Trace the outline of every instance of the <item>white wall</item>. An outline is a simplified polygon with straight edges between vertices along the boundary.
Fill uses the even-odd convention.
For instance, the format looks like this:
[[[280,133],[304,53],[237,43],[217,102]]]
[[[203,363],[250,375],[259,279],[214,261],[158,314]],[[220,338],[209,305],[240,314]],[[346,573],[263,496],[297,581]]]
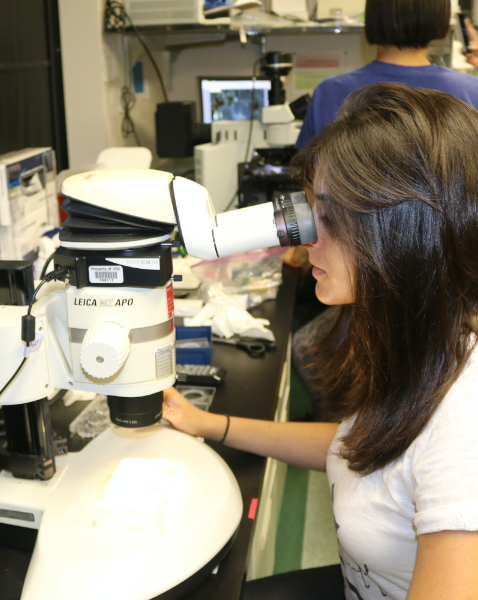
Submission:
[[[103,5],[102,0],[59,0],[60,27],[68,148],[70,167],[75,168],[80,166],[94,163],[99,152],[106,147],[105,113],[103,91],[102,9]]]

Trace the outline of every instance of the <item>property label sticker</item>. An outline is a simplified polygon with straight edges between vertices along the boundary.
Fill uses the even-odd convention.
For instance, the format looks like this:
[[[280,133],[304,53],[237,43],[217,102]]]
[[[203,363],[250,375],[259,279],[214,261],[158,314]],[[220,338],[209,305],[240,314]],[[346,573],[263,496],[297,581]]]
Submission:
[[[30,351],[34,351],[40,348],[43,338],[43,334],[39,332],[38,331],[35,335],[35,340],[31,342],[30,341],[29,349]]]
[[[160,271],[160,258],[158,257],[156,258],[119,258],[105,259],[109,262],[116,264],[121,265],[132,268],[139,269]]]
[[[95,283],[116,284],[124,282],[123,271],[123,267],[119,266],[103,266],[89,266],[89,279],[90,283]]]

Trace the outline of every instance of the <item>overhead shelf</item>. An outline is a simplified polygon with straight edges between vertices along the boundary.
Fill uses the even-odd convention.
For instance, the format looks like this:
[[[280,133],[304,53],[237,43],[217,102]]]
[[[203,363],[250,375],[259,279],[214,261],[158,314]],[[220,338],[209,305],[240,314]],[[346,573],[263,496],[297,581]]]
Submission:
[[[190,25],[171,25],[143,26],[137,27],[142,35],[146,36],[152,45],[165,47],[180,46],[186,46],[226,41],[226,39],[238,39],[242,30],[234,25],[206,25],[192,24]],[[305,23],[287,27],[264,27],[244,26],[243,30],[246,36],[252,40],[257,37],[272,35],[287,35],[310,34],[309,35],[359,33],[364,31],[363,26],[339,26],[335,24],[315,24]],[[129,36],[134,34],[133,28],[127,28],[124,33]],[[113,36],[116,32],[105,32]]]
[[[357,33],[365,31],[363,26],[354,26],[324,25],[318,24],[314,26],[306,24],[299,24],[292,27],[270,27],[266,28],[252,27],[245,27],[244,30],[246,34],[250,36],[255,35],[280,34],[299,34],[303,33],[310,34],[316,34],[333,33],[337,34],[342,33]],[[238,29],[235,29],[236,33],[240,33]]]

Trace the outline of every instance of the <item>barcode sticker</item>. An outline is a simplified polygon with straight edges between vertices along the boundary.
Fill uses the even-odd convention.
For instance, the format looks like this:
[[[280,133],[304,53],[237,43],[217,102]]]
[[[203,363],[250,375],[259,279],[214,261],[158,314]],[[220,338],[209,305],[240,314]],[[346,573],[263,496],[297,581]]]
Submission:
[[[90,266],[88,270],[89,270],[89,279],[90,283],[94,283],[117,284],[124,282],[123,271],[123,267],[119,266],[108,266]]]

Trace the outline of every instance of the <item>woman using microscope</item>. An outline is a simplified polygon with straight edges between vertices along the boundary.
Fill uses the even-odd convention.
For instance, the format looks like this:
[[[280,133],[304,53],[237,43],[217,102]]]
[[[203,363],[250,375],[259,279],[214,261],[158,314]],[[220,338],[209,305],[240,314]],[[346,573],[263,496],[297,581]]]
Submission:
[[[296,157],[314,208],[319,240],[308,248],[319,301],[340,307],[338,317],[327,337],[317,341],[316,356],[322,367],[321,389],[325,400],[339,423],[277,423],[238,418],[199,411],[172,388],[164,392],[164,415],[176,429],[309,469],[327,470],[339,542],[341,565],[298,571],[246,583],[244,600],[433,600],[467,600],[478,598],[478,173],[478,113],[462,101],[442,92],[382,84],[361,88],[348,98],[337,118]]]
[[[363,86],[378,83],[398,83],[414,88],[426,88],[444,91],[464,101],[478,110],[478,77],[462,74],[429,62],[427,55],[427,47],[431,40],[444,38],[449,30],[450,16],[450,0],[367,0],[365,14],[365,32],[368,43],[377,46],[376,61],[354,71],[327,78],[320,83],[316,89],[296,145],[300,149],[315,135],[321,132],[324,127],[335,118],[345,98],[353,91]],[[310,358],[308,351],[316,338],[326,332],[337,312],[314,304],[313,291],[314,284],[308,255],[304,248],[299,247],[288,250],[283,261],[292,266],[302,268],[303,274],[298,293],[297,313],[299,330],[294,333],[292,350],[294,366],[312,401],[315,420],[325,420],[330,418],[322,403],[320,393],[315,389],[310,375],[316,373],[306,368]],[[475,37],[470,33],[471,40],[478,39],[475,31]]]

